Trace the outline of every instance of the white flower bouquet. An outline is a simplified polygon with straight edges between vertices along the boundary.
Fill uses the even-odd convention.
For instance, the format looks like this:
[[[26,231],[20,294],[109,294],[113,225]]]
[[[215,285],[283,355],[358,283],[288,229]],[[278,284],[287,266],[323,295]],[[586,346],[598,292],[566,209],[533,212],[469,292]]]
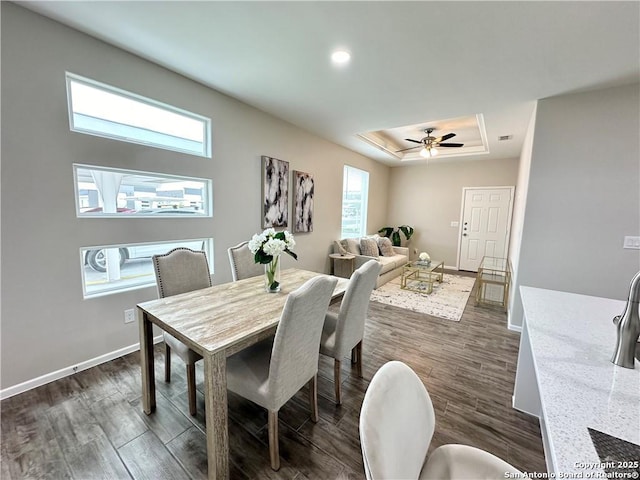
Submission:
[[[295,246],[295,241],[292,234],[286,230],[277,232],[272,228],[268,228],[260,234],[255,234],[248,243],[248,247],[253,254],[255,263],[264,264],[267,281],[267,290],[274,292],[279,291],[279,280],[278,276],[279,268],[279,258],[282,253],[286,253],[297,260],[297,255],[292,251]]]

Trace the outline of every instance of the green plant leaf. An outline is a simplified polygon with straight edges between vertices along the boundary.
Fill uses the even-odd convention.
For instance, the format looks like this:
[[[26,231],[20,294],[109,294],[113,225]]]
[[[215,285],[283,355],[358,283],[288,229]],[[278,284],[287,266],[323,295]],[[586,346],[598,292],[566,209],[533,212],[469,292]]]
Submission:
[[[403,225],[398,228],[403,232],[408,242],[412,236],[414,232],[414,229],[411,227],[407,225]]]
[[[400,246],[401,244],[401,240],[400,236],[399,231],[394,231],[391,238],[394,246]]]
[[[296,260],[298,259],[297,254],[292,251],[288,250],[290,249],[285,249],[286,254],[287,253]]]
[[[386,237],[390,237],[395,228],[391,227],[382,227],[382,228],[378,230],[378,233]]]
[[[270,263],[273,259],[273,255],[268,255],[263,252],[259,249],[255,254],[254,259],[255,263],[266,264]]]

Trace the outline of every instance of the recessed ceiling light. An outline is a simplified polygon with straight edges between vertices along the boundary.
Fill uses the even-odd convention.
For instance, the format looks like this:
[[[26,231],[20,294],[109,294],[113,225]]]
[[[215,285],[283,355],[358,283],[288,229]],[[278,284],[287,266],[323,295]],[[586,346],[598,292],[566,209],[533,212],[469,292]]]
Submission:
[[[332,53],[331,58],[332,62],[336,64],[345,64],[349,62],[351,57],[350,53],[348,51],[344,50],[337,50]]]

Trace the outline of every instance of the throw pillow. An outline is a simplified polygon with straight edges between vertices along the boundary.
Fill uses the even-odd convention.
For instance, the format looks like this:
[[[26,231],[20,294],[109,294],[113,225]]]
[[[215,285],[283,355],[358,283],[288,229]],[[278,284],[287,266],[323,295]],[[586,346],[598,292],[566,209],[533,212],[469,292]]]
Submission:
[[[344,247],[341,242],[335,241],[334,244],[334,253],[340,254],[341,255],[345,255],[348,253],[346,249]]]
[[[362,255],[374,257],[378,257],[379,255],[377,242],[370,238],[362,238],[360,241],[360,248]]]
[[[346,239],[347,245],[346,249],[348,253],[351,253],[355,255],[360,255],[360,247],[359,240],[354,238],[348,238],[350,239]]]
[[[386,237],[380,237],[378,241],[378,245],[382,256],[394,256],[395,254],[392,243],[390,239]]]

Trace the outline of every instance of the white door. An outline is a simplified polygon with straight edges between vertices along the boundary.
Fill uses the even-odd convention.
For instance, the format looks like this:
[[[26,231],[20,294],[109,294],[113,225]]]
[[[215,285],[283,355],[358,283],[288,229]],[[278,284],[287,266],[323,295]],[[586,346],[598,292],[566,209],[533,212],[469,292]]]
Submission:
[[[462,224],[460,229],[459,256],[459,269],[477,272],[483,256],[506,258],[508,248],[513,199],[514,187],[492,187],[487,188],[463,188]]]

